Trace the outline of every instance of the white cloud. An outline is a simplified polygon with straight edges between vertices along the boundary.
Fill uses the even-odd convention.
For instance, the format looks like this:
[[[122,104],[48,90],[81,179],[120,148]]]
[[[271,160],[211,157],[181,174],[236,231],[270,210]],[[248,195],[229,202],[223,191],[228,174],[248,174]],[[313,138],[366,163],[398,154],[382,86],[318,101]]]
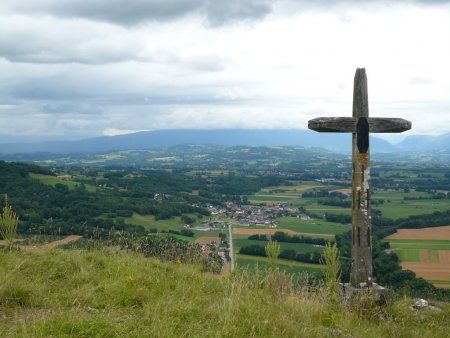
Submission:
[[[154,18],[136,13],[121,21],[113,10],[102,17],[91,6],[102,6],[103,1],[85,2],[63,1],[64,7],[57,1],[32,1],[28,10],[18,2],[7,2],[0,6],[0,123],[12,126],[6,133],[55,136],[73,135],[77,137],[101,135],[106,132],[177,128],[306,128],[307,120],[319,116],[349,116],[351,112],[353,75],[356,67],[367,67],[371,116],[405,117],[413,121],[414,133],[448,133],[450,114],[450,44],[446,43],[450,29],[450,12],[447,5],[436,2],[428,6],[409,1],[396,5],[367,1],[360,5],[345,1],[333,6],[324,6],[325,0],[314,5],[282,0],[258,12],[255,1],[247,1],[248,7],[232,2],[224,8],[207,1],[192,2],[192,7],[181,7],[177,1],[169,1],[174,14],[152,14]],[[217,19],[220,26],[205,26],[203,19],[208,12],[210,25]]]

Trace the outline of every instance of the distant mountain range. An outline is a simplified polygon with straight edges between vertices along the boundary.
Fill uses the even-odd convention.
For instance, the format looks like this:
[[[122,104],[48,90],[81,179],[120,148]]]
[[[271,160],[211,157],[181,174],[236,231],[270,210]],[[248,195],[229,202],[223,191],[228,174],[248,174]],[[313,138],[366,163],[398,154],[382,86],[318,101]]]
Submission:
[[[395,146],[404,151],[415,152],[439,152],[446,151],[446,152],[450,150],[450,133],[438,136],[418,135],[413,135],[408,137],[404,140]]]
[[[141,132],[123,135],[98,137],[75,141],[56,141],[32,143],[18,143],[0,144],[0,155],[48,153],[53,154],[88,154],[124,150],[160,149],[185,144],[197,144],[231,146],[302,146],[306,148],[323,148],[334,152],[347,154],[351,152],[351,134],[319,133],[308,130],[256,130],[234,129],[222,129],[218,130],[162,130]],[[371,136],[371,153],[393,153],[402,151],[419,152],[446,150],[450,150],[450,133],[439,137],[425,136],[410,136],[395,146],[388,142],[379,138]]]

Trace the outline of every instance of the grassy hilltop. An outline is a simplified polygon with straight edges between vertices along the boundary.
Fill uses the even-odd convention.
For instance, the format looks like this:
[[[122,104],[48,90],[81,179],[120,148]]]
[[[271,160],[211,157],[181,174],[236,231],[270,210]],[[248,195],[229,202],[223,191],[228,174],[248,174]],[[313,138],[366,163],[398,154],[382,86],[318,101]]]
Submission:
[[[435,304],[443,311],[410,309],[415,300],[406,298],[389,298],[387,306],[381,307],[366,301],[349,306],[330,301],[325,290],[308,291],[305,283],[294,283],[293,279],[281,273],[273,273],[268,277],[266,272],[239,270],[232,274],[219,276],[202,273],[199,266],[180,263],[170,263],[144,257],[138,254],[110,249],[93,251],[56,249],[45,252],[0,252],[0,337],[186,337],[317,337],[341,336],[366,337],[449,337],[448,322],[450,307],[448,303]]]

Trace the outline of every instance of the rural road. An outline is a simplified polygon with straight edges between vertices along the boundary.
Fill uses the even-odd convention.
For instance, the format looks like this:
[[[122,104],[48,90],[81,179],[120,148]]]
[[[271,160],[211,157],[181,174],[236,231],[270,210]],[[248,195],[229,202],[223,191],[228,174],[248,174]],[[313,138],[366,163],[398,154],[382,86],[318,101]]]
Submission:
[[[233,271],[234,269],[235,264],[234,257],[234,251],[233,240],[232,231],[232,227],[231,223],[228,223],[229,236],[229,240],[230,258],[230,270]]]

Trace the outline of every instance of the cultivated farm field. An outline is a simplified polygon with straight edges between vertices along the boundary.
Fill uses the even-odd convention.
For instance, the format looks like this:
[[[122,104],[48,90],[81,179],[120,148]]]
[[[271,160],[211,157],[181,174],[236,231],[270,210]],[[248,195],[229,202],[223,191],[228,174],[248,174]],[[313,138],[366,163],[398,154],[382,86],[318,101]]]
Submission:
[[[282,202],[287,204],[292,207],[302,207],[307,211],[323,217],[326,213],[351,215],[351,208],[319,204],[320,198],[308,197],[302,197],[303,193],[321,189],[333,192],[351,193],[351,182],[344,184],[342,182],[338,183],[328,184],[316,181],[292,181],[293,186],[276,186],[264,188],[252,195],[247,196],[248,200],[253,204],[264,204],[269,205]],[[373,200],[382,200],[384,203],[377,205],[372,205],[372,208],[380,210],[385,218],[397,219],[415,215],[432,213],[436,211],[442,211],[450,209],[450,199],[432,199],[430,193],[419,191],[411,190],[407,192],[402,190],[388,189],[381,189],[374,186]]]
[[[401,229],[396,233],[386,238],[399,257],[402,268],[411,270],[415,272],[417,276],[424,278],[431,282],[436,286],[450,288],[450,226],[444,226],[440,227],[434,227],[419,229]]]

